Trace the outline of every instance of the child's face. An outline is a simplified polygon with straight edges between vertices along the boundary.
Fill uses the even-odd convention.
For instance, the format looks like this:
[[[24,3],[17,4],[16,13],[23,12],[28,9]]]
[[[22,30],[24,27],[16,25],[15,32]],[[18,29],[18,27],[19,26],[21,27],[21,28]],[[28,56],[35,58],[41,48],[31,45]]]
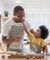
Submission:
[[[34,34],[36,38],[40,38],[41,34],[41,30],[39,29],[38,28]]]

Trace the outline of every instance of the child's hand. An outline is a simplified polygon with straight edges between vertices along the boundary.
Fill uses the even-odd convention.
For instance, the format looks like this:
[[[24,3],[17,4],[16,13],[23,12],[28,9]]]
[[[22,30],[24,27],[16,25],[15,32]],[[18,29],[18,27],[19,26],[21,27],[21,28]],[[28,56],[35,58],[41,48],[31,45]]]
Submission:
[[[22,24],[25,20],[25,19],[24,16],[20,21]]]
[[[24,22],[24,19],[19,21],[22,23]]]

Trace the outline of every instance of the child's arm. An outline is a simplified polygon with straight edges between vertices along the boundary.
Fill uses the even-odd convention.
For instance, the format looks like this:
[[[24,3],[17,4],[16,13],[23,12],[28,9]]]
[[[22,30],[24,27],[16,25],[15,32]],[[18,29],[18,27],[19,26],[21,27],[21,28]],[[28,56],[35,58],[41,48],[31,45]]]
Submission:
[[[34,30],[32,29],[29,31],[33,34],[34,34]]]
[[[32,28],[29,32],[24,23],[23,21],[23,23],[24,29],[27,34],[29,35],[29,33],[30,32],[31,33],[34,35],[34,30]]]
[[[48,51],[48,50],[46,42],[42,39],[41,41],[41,45],[43,49],[43,53],[46,53],[47,55]]]
[[[23,21],[23,26],[26,33],[29,35],[29,32],[27,28],[24,23]]]
[[[31,44],[34,44],[35,37],[33,33],[30,32],[27,28],[23,22],[24,29],[26,32],[29,38]]]
[[[43,49],[43,53],[47,52],[45,53],[47,54],[48,53],[48,49],[47,46],[44,46]]]

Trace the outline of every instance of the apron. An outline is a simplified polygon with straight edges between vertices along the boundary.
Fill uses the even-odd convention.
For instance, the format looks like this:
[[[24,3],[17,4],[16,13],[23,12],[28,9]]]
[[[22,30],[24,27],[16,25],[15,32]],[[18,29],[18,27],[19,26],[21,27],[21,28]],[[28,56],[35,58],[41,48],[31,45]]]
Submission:
[[[8,50],[16,51],[20,51],[18,52],[22,51],[22,46],[23,48],[22,41],[24,34],[24,29],[22,25],[18,26],[12,26],[9,32],[9,39],[12,40],[13,38],[13,40],[17,38],[18,37],[22,38],[19,40],[22,40],[18,43],[13,43],[8,46]]]

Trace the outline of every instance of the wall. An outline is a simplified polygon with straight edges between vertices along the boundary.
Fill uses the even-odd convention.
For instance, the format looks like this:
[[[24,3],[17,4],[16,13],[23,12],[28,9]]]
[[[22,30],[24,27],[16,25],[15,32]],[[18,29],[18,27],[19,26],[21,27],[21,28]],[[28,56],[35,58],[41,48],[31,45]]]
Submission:
[[[4,11],[4,4],[2,0],[0,0],[0,15],[2,15],[3,12]],[[0,43],[2,41],[1,39],[3,38],[1,36],[2,36],[0,32]],[[1,20],[0,20],[0,24],[1,24]],[[0,28],[0,30],[2,29]],[[1,26],[0,26],[1,27]]]
[[[6,0],[4,1],[4,10],[8,10],[10,14],[9,14],[9,16],[12,16],[13,13],[12,12],[13,12],[13,9],[16,5],[20,5],[23,6],[25,10],[25,13],[26,13],[26,20],[28,20],[30,24],[35,30],[38,26],[40,26],[40,25],[46,25],[49,30],[50,31],[50,23],[49,22],[50,22],[50,0],[21,0],[21,3],[17,3],[15,2],[16,0],[14,1],[14,0]],[[50,39],[50,34],[49,35],[48,39]],[[3,0],[1,0],[2,2]],[[3,3],[3,2],[2,3]],[[3,5],[2,5],[3,6]],[[49,33],[50,33],[50,32]]]

